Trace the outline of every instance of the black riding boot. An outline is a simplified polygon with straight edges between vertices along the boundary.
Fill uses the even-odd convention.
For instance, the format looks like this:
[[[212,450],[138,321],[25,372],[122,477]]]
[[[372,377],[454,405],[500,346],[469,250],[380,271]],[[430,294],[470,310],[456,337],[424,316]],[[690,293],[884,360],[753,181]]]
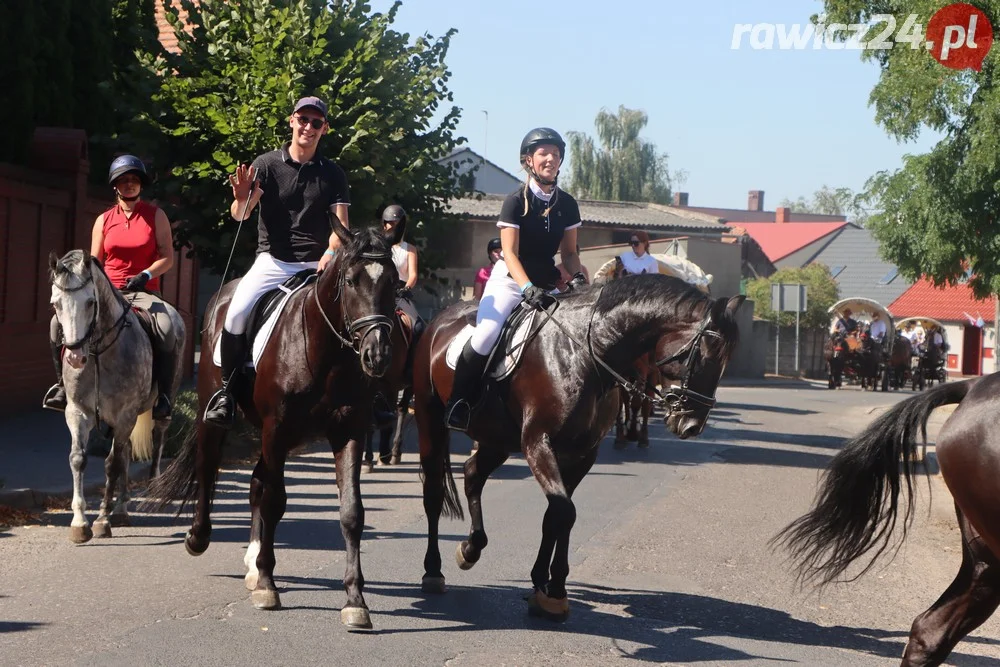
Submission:
[[[152,411],[152,418],[157,419],[165,419],[170,417],[172,413],[172,394],[176,360],[176,356],[173,350],[168,352],[154,351],[154,359],[153,374],[158,390],[158,395]]]
[[[472,409],[480,399],[481,381],[487,357],[479,354],[474,351],[470,343],[466,344],[456,365],[452,390],[450,399],[446,408],[446,424],[449,428],[463,432],[468,431]]]
[[[221,355],[223,386],[210,399],[205,411],[204,418],[206,422],[228,429],[232,426],[235,415],[236,402],[231,390],[232,383],[237,382],[241,372],[246,356],[247,340],[244,334],[237,335],[223,330],[221,341]]]
[[[42,404],[43,408],[59,411],[65,411],[67,404],[67,399],[63,383],[62,372],[62,344],[50,341],[50,347],[55,370],[56,372],[57,382],[46,393]]]

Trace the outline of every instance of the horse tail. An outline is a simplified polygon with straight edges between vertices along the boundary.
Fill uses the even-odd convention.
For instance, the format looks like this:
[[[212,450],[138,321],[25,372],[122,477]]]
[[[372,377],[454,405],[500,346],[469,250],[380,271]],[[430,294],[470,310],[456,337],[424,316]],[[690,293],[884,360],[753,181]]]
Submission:
[[[818,581],[825,585],[837,580],[853,562],[874,549],[874,554],[862,571],[847,581],[853,581],[868,572],[882,553],[889,547],[891,535],[897,524],[901,478],[905,482],[907,497],[903,515],[903,534],[896,542],[893,557],[905,539],[914,508],[913,481],[917,429],[926,444],[926,424],[932,411],[939,406],[961,403],[976,380],[944,384],[897,404],[870,424],[862,433],[848,441],[845,446],[831,461],[824,475],[813,509],[787,526],[771,540],[771,545],[780,544],[789,550],[796,565],[799,582]]]
[[[182,513],[186,504],[194,499],[196,492],[197,437],[198,428],[191,428],[186,435],[179,452],[167,469],[150,483],[147,490],[147,498],[140,506],[141,511],[154,512],[161,511],[174,500],[180,500],[181,504],[177,512],[177,516]]]
[[[443,488],[444,486],[444,501],[442,513],[445,517],[460,520],[464,520],[464,511],[460,501],[455,481],[453,476],[450,458],[450,452],[446,451],[444,457]]]
[[[138,415],[135,425],[131,433],[130,438],[132,449],[132,459],[138,461],[151,461],[153,453],[153,443],[152,436],[153,426],[152,411],[148,410]]]

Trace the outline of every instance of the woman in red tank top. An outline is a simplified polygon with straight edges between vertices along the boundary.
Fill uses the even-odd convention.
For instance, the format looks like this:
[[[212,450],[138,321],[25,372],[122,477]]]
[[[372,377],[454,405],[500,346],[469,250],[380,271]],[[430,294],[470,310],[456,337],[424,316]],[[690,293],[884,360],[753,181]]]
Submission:
[[[149,312],[154,326],[154,380],[158,383],[159,395],[153,410],[154,419],[170,416],[170,404],[176,364],[176,342],[169,310],[159,293],[161,276],[172,268],[174,251],[170,222],[162,209],[140,199],[141,188],[149,182],[143,162],[132,155],[123,155],[114,160],[109,171],[109,183],[115,191],[117,204],[97,217],[92,230],[91,255],[101,261],[108,276],[114,286],[125,293],[131,304]],[[43,401],[43,407],[58,410],[65,410],[66,397],[62,382],[62,334],[54,316],[50,328],[50,340],[58,381],[48,392]]]

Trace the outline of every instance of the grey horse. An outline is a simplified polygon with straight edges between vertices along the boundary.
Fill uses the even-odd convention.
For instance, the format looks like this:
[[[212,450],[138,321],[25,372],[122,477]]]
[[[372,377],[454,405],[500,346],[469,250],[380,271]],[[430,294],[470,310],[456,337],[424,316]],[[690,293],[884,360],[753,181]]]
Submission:
[[[92,537],[111,537],[111,526],[129,525],[127,505],[129,499],[128,472],[134,439],[147,438],[151,428],[153,449],[150,477],[158,476],[163,442],[170,419],[151,421],[150,413],[158,392],[152,378],[153,350],[149,336],[125,297],[111,283],[98,260],[82,250],[72,250],[60,259],[50,253],[51,302],[63,331],[65,343],[63,379],[67,395],[66,422],[72,438],[72,447],[69,459],[73,477],[72,519],[69,539],[76,543],[88,542]],[[113,434],[112,449],[105,462],[106,486],[98,517],[91,528],[86,515],[86,503],[83,493],[83,474],[87,461],[85,450],[90,433],[99,422],[106,424]],[[181,366],[186,336],[183,319],[175,309],[168,306],[176,337],[176,366],[173,382],[175,393],[181,381]]]

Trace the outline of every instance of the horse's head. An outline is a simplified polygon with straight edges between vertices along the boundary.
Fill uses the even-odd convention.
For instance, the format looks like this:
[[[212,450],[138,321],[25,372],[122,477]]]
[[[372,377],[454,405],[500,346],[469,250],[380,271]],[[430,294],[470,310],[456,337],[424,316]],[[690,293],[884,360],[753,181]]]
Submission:
[[[67,353],[65,359],[72,367],[81,368],[87,359],[85,347],[93,334],[98,318],[98,302],[99,296],[92,271],[93,258],[85,250],[72,250],[59,259],[53,252],[49,257],[49,275],[51,286],[51,295],[50,300],[63,333]]]
[[[716,402],[715,394],[726,365],[737,345],[739,336],[735,313],[746,297],[736,296],[729,298],[708,299],[708,309],[693,311],[694,319],[689,320],[686,327],[664,335],[657,344],[658,354],[665,350],[667,355],[655,362],[664,379],[679,382],[666,388],[664,398],[667,404],[666,424],[674,434],[683,439],[699,435],[704,429],[709,414]]]
[[[391,247],[401,241],[406,225],[401,223],[389,232],[382,232],[369,227],[350,232],[334,219],[333,227],[343,246],[331,268],[337,275],[342,314],[347,331],[347,338],[359,354],[363,371],[371,377],[381,377],[388,369],[391,359],[391,332],[395,311],[395,287],[398,280],[397,270],[392,260]]]

